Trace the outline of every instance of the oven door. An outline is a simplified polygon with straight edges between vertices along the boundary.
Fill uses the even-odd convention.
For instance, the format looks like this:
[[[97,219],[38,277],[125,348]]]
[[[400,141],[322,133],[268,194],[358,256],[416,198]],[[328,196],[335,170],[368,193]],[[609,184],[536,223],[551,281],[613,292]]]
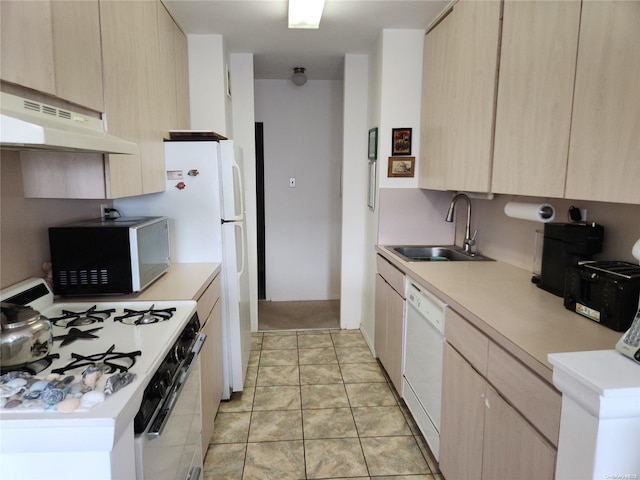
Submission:
[[[138,480],[201,480],[203,464],[201,442],[201,403],[200,380],[200,361],[199,352],[206,335],[201,334],[194,350],[194,354],[171,393],[145,431],[136,436],[136,472]]]

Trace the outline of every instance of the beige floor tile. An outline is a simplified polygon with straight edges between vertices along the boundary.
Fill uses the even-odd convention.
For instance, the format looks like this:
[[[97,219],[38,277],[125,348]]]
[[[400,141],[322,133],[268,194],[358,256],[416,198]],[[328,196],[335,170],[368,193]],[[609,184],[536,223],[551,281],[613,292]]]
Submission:
[[[333,364],[337,364],[338,362],[335,351],[333,347],[328,347],[324,348],[307,348],[298,350],[299,356],[299,365],[308,365]]]
[[[298,348],[312,348],[329,347],[333,348],[333,344],[332,339],[330,334],[310,334],[306,335],[298,335]]]
[[[254,367],[259,365],[260,356],[261,350],[251,350],[249,355],[248,366],[252,366]]]
[[[256,350],[257,351],[261,350],[262,346],[263,336],[262,334],[252,334],[251,339],[251,349],[252,351]]]
[[[297,349],[297,337],[295,333],[292,335],[271,335],[269,336],[265,335],[262,342],[262,350],[283,349]]]
[[[368,473],[358,438],[345,438],[343,439],[329,439],[305,440],[305,451],[307,475],[307,479],[333,478],[340,477],[367,476]]]
[[[251,422],[249,432],[249,443],[262,442],[267,442],[287,440],[298,440],[303,438],[302,433],[302,422],[301,411],[297,410],[293,411],[253,411],[251,418]]]
[[[297,366],[264,366],[266,367],[259,366],[258,370],[256,386],[296,385],[299,385],[300,381],[300,374]]]
[[[256,443],[251,443],[247,445],[247,451],[244,471],[243,480],[267,480],[271,479],[280,480],[299,480],[305,477],[304,451],[303,443],[300,439],[299,441],[291,441]]]
[[[276,386],[274,387],[256,387],[255,395],[253,405],[253,411],[279,410],[299,410],[301,406],[300,386]]]
[[[368,347],[362,335],[359,331],[341,331],[339,332],[332,332],[333,343],[336,348],[341,347]]]
[[[345,383],[386,383],[386,379],[377,363],[361,363],[353,364],[349,363],[340,365],[343,378]]]
[[[214,433],[211,442],[212,444],[229,443],[247,443],[249,428],[251,417],[251,412],[240,412],[238,413],[217,413],[215,420]]]
[[[341,372],[339,366],[337,365],[300,365],[300,382],[302,385],[319,384],[334,384],[343,382]]]
[[[350,384],[345,384],[347,394],[351,407],[382,406],[394,406],[398,404],[389,386],[385,383],[352,383]]]
[[[256,385],[256,381],[258,372],[258,367],[248,367],[246,372],[244,384],[244,388],[253,387]]]
[[[298,365],[298,350],[294,349],[271,350],[263,349],[261,352],[259,366],[271,366],[294,365]]]
[[[297,335],[299,336],[306,335],[319,335],[321,334],[326,335],[330,335],[332,331],[336,329],[304,329],[306,330],[301,330],[297,331]]]
[[[438,463],[430,449],[425,439],[422,435],[419,435],[414,437],[420,449],[428,464],[431,471],[435,474],[439,474],[440,472]]]
[[[302,405],[302,409],[332,408],[349,407],[349,402],[344,384],[331,384],[327,385],[301,385]]]
[[[247,444],[242,442],[241,444],[222,444],[209,446],[204,462],[203,471],[203,476],[204,480],[241,480],[244,466]]]
[[[319,439],[358,437],[352,413],[350,408],[339,408],[337,409],[319,409],[303,410],[303,430],[305,439]]]
[[[362,446],[369,470],[370,476],[395,475],[426,474],[431,473],[427,464],[413,436],[401,436],[399,437],[381,437],[359,438]]]
[[[371,352],[368,347],[336,347],[335,350],[339,363],[377,363],[376,359]]]
[[[396,436],[407,435],[413,435],[399,407],[395,406],[389,407],[364,407],[352,408],[353,414],[360,437]]]
[[[234,392],[231,396],[230,400],[221,402],[217,413],[223,412],[227,413],[236,412],[250,412],[253,407],[253,402],[255,390],[255,387],[248,387],[246,385],[242,392]]]

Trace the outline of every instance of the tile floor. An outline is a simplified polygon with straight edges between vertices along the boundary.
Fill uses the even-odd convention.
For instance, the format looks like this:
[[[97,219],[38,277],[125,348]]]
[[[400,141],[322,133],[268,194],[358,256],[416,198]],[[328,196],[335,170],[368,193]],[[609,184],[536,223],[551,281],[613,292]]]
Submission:
[[[368,479],[384,479],[443,480],[434,459],[408,411],[389,384],[386,375],[370,352],[360,332],[351,330],[307,330],[255,333],[252,339],[252,349],[244,392],[221,404],[215,422],[215,432],[204,462],[204,479],[209,480]]]

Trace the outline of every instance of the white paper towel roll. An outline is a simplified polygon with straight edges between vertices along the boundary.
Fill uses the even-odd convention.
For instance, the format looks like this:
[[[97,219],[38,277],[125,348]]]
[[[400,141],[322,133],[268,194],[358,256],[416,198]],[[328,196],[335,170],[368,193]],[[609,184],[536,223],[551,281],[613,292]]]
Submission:
[[[507,216],[515,218],[546,223],[554,220],[555,216],[555,211],[552,205],[546,203],[540,204],[517,202],[508,202],[505,206],[504,211]]]

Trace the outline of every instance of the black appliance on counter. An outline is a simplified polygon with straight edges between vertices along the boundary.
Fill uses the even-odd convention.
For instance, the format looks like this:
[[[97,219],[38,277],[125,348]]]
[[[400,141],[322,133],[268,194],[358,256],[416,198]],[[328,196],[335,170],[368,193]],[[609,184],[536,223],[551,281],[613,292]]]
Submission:
[[[564,297],[565,274],[568,267],[576,266],[579,262],[592,259],[593,255],[601,252],[604,233],[604,227],[593,222],[576,222],[572,223],[546,223],[544,227],[544,237],[540,278],[537,286],[560,297]]]
[[[616,261],[597,261],[593,262],[583,262],[576,266],[567,269],[564,299],[564,306],[569,309],[618,332],[624,332],[629,328],[638,309],[638,302],[640,295],[640,266],[626,262]]]

